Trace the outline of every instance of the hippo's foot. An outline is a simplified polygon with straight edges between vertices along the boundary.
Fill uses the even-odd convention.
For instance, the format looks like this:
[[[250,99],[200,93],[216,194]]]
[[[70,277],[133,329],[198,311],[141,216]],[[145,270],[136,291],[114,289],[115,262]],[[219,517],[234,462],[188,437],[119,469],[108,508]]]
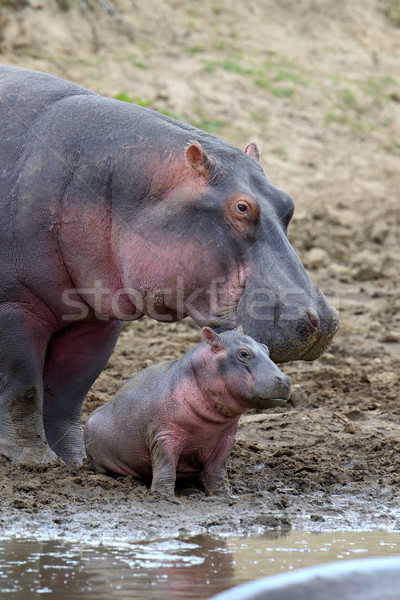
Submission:
[[[205,472],[203,479],[203,484],[205,493],[207,496],[211,496],[223,498],[228,498],[230,495],[230,487],[226,472],[224,465],[223,467],[216,470],[216,472]]]
[[[27,466],[44,465],[56,465],[60,462],[57,456],[50,448],[47,444],[40,440],[41,441],[33,446],[25,445],[16,445],[12,446],[7,443],[0,443],[0,454],[10,459],[14,464]]]
[[[174,493],[166,493],[163,491],[155,490],[151,489],[149,493],[149,498],[150,496],[151,501],[166,501],[172,504],[178,505],[182,504],[180,500],[179,499],[175,497]]]
[[[41,408],[40,386],[34,385],[18,391],[3,411],[0,423],[0,453],[7,457],[15,464],[31,466],[35,465],[54,464],[58,462],[57,456],[50,448],[46,440],[43,424]]]
[[[207,497],[211,497],[222,498],[222,499],[231,497],[230,491],[226,489],[221,489],[223,490],[208,490],[206,491],[206,495]]]
[[[69,423],[63,422],[58,424],[53,424],[53,428],[46,427],[46,436],[52,450],[66,463],[75,463],[81,466],[86,457],[86,455],[83,440],[82,428],[80,423]]]

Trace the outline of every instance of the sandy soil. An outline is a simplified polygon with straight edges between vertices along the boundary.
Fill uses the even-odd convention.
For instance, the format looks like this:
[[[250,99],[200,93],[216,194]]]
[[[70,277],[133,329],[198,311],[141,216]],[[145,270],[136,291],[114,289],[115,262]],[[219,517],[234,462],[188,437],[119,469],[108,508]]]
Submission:
[[[400,381],[399,246],[400,216],[400,15],[395,0],[368,0],[364,2],[311,0],[257,1],[242,3],[219,0],[199,2],[192,0],[122,1],[24,0],[0,3],[0,62],[48,71],[114,97],[120,94],[203,127],[242,147],[251,139],[256,139],[262,151],[262,162],[270,180],[293,195],[298,206],[288,236],[313,278],[340,310],[341,329],[327,354],[313,363],[292,363],[281,367],[292,379],[293,391],[290,409],[244,415],[229,466],[232,498],[223,500],[180,492],[180,505],[150,499],[144,486],[95,474],[86,467],[60,467],[32,471],[17,468],[1,460],[0,534],[83,537],[96,539],[167,534],[179,532],[259,532],[272,527],[318,529],[378,528],[400,529]],[[84,407],[84,416],[109,399],[132,373],[157,361],[179,357],[199,340],[199,330],[188,321],[168,326],[144,319],[126,326],[109,364],[89,394]]]

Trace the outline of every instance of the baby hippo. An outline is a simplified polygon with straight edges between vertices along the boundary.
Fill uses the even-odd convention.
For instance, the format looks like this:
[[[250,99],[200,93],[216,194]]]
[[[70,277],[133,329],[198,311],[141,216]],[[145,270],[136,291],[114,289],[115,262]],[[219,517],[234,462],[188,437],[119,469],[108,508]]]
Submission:
[[[112,472],[123,475],[130,475],[151,483],[151,491],[173,497],[176,478],[199,479],[208,495],[227,492],[226,463],[233,446],[240,416],[249,408],[268,408],[286,403],[290,392],[290,381],[270,359],[267,347],[236,331],[218,334],[206,326],[202,331],[203,341],[179,360],[164,362],[150,367],[131,377],[112,400],[94,411],[85,425],[84,436],[87,455],[91,464],[101,473]]]

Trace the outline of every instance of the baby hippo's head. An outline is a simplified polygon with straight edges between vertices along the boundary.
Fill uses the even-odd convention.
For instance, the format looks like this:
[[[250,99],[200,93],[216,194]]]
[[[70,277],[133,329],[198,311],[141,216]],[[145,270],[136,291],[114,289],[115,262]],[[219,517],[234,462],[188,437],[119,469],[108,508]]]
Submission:
[[[269,408],[285,404],[289,398],[290,392],[290,381],[270,358],[267,346],[257,342],[252,338],[237,331],[229,331],[218,334],[208,327],[202,329],[202,340],[211,346],[219,377],[223,379],[227,390],[248,408]]]

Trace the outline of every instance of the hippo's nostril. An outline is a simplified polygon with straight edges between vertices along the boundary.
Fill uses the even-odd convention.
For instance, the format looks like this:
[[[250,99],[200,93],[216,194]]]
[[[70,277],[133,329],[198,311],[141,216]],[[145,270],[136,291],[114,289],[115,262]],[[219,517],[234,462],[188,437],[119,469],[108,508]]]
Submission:
[[[279,376],[275,376],[277,377],[275,378],[277,383],[281,383],[283,382],[283,378]]]
[[[319,321],[318,317],[313,313],[314,312],[308,311],[307,314],[309,321],[314,328],[317,329],[319,328]]]

